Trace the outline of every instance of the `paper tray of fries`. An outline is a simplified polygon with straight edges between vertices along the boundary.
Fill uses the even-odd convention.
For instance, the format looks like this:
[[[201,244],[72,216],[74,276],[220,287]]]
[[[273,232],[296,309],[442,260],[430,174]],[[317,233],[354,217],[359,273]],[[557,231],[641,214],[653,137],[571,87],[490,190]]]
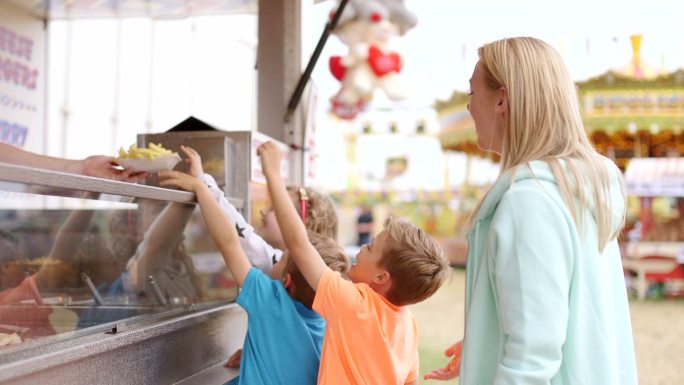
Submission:
[[[154,172],[172,169],[181,159],[177,152],[173,152],[165,148],[160,144],[149,143],[147,148],[139,148],[134,144],[129,147],[128,151],[120,148],[118,157],[114,159],[116,163],[126,168],[132,168],[136,171]]]

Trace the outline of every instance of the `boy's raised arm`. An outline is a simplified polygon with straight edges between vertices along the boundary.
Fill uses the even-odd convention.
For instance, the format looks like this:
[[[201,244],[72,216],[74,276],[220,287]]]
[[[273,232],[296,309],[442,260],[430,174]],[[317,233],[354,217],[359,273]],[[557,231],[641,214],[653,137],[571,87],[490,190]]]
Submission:
[[[187,157],[186,162],[190,164],[190,174],[196,177],[206,185],[212,193],[213,197],[219,204],[225,215],[239,227],[240,242],[243,249],[253,266],[265,272],[270,271],[274,264],[282,255],[282,251],[273,247],[264,240],[229,201],[226,197],[225,192],[220,189],[212,176],[204,172],[200,155],[192,148],[185,146],[180,147]]]
[[[258,154],[261,158],[263,172],[267,180],[268,189],[280,230],[287,248],[302,274],[313,289],[317,290],[321,276],[327,266],[309,240],[306,229],[293,204],[279,172],[282,154],[275,144],[270,141],[261,145],[257,150]]]
[[[223,213],[208,187],[196,178],[184,173],[175,171],[163,171],[159,173],[161,186],[175,186],[187,191],[195,193],[201,209],[205,222],[214,241],[222,254],[228,268],[231,272],[239,285],[243,285],[248,273],[252,266],[240,245],[239,238],[233,222]]]

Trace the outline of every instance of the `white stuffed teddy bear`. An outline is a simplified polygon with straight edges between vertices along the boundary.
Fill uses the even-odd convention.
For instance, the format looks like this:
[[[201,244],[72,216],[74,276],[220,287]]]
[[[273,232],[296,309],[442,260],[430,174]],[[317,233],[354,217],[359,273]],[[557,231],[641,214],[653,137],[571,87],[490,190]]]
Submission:
[[[390,39],[416,24],[415,16],[403,8],[404,12],[399,12],[402,7],[389,8],[384,4],[403,5],[403,1],[393,0],[350,0],[342,15],[334,32],[350,48],[346,57],[334,56],[330,58],[330,70],[341,83],[341,88],[331,100],[334,113],[343,118],[350,119],[356,116],[372,98],[375,89],[380,87],[391,100],[405,99],[406,94],[397,78],[403,64],[401,56],[389,48]],[[392,22],[392,15],[396,15],[397,24]]]

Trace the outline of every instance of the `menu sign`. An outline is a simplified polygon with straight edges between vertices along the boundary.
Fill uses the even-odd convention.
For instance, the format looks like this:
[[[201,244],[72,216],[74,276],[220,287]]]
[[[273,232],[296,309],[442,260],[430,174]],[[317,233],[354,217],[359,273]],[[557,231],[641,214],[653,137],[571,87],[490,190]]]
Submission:
[[[44,130],[45,62],[45,38],[46,32],[43,21],[35,17],[15,10],[12,5],[0,1],[0,141],[14,145],[35,152],[42,153],[44,149]]]

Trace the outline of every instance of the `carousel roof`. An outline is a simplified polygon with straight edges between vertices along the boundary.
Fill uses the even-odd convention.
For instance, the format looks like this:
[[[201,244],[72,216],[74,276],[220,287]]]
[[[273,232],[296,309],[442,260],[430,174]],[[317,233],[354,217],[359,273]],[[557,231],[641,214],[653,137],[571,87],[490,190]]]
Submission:
[[[195,0],[191,1],[183,0],[8,0],[16,5],[42,18],[51,19],[98,18],[153,17],[152,18],[183,17],[199,15],[242,13],[256,13],[258,0]]]
[[[598,76],[582,81],[576,83],[581,92],[601,90],[608,91],[622,89],[626,90],[635,89],[641,90],[664,89],[679,88],[684,89],[684,69],[679,69],[671,73],[662,73],[655,77],[649,78],[636,78],[625,74],[616,70],[610,70]]]
[[[630,39],[632,46],[633,56],[629,63],[624,67],[618,70],[618,72],[635,79],[649,79],[657,77],[660,74],[664,72],[649,65],[644,61],[641,55],[641,49],[642,35],[631,35]]]

